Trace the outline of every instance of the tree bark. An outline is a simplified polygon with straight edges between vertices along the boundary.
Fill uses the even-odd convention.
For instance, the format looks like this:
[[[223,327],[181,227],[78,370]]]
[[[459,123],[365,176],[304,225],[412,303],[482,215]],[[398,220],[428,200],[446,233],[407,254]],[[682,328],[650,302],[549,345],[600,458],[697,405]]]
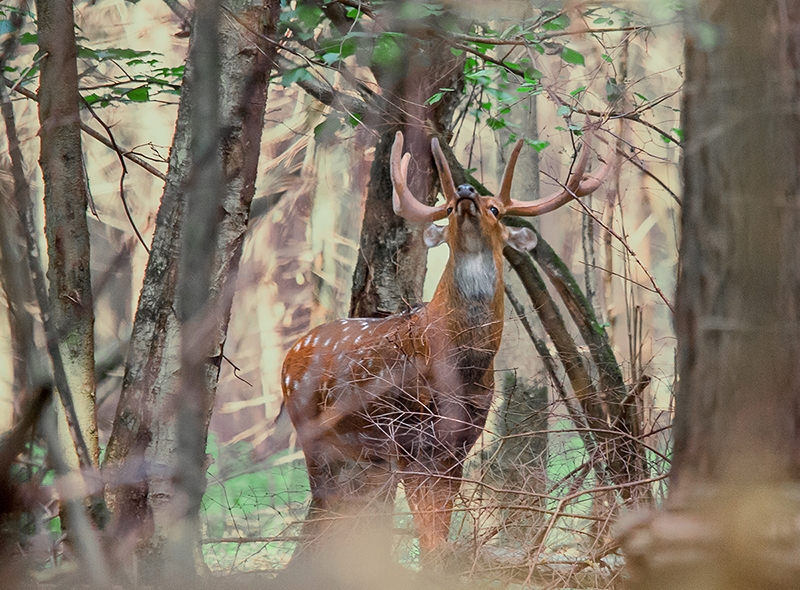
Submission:
[[[99,449],[95,410],[94,315],[90,271],[90,250],[87,218],[88,196],[81,145],[76,42],[74,34],[73,4],[71,0],[40,1],[36,3],[38,23],[38,40],[41,53],[46,56],[41,65],[39,99],[40,136],[41,140],[40,162],[45,186],[45,219],[48,256],[48,274],[52,315],[58,334],[58,343],[79,425],[93,466],[98,467]],[[59,430],[69,462],[76,467],[79,461],[62,410]]]
[[[195,558],[200,556],[200,525],[199,514],[205,487],[205,447],[213,400],[209,386],[216,382],[218,375],[208,379],[204,373],[208,358],[220,356],[224,340],[215,344],[213,331],[217,312],[210,297],[211,275],[216,252],[219,215],[224,189],[220,143],[222,129],[220,125],[220,59],[219,36],[220,4],[218,0],[198,0],[195,4],[193,47],[189,57],[193,73],[193,91],[190,97],[191,170],[186,187],[184,219],[179,262],[176,311],[180,324],[181,341],[180,388],[177,396],[180,401],[176,419],[177,457],[174,480],[176,503],[184,508],[179,520],[174,526],[168,553],[170,581],[177,584],[190,582],[196,575]],[[218,373],[219,360],[215,364]]]
[[[113,480],[106,493],[116,517],[118,534],[141,534],[139,545],[140,571],[148,573],[153,583],[163,572],[164,548],[169,536],[177,438],[175,417],[180,397],[180,325],[175,310],[179,247],[185,223],[185,189],[190,180],[192,135],[189,123],[192,117],[195,75],[190,61],[182,91],[167,181],[156,221],[156,230],[135,320],[121,396],[103,468]],[[219,35],[221,57],[220,116],[225,134],[221,137],[222,167],[224,185],[211,268],[210,296],[202,334],[210,351],[202,370],[205,393],[201,409],[203,448],[217,383],[239,259],[254,191],[269,76],[276,48],[274,40],[280,7],[278,0],[238,2],[229,7],[236,19],[221,20]]]
[[[434,188],[437,178],[430,148],[430,133],[444,134],[448,132],[455,103],[463,85],[462,57],[454,56],[442,40],[417,41],[410,36],[403,38],[402,50],[404,55],[393,70],[375,68],[384,96],[401,98],[382,117],[382,121],[365,121],[381,132],[370,175],[357,264],[354,272],[350,311],[350,317],[380,317],[405,310],[421,301],[427,263],[427,250],[422,241],[423,224],[410,224],[395,214],[392,207],[392,186],[389,168],[389,158],[396,131],[402,130],[405,137],[405,150],[411,154],[408,176],[410,190],[421,201],[431,204],[435,198]],[[456,92],[447,92],[439,103],[426,106],[426,100],[443,87],[454,88]]]
[[[684,192],[676,321],[679,381],[676,396],[675,443],[667,511],[644,516],[628,528],[625,540],[636,588],[703,588],[707,589],[796,588],[800,585],[798,530],[793,524],[800,513],[798,478],[800,474],[800,334],[797,321],[800,310],[800,251],[797,238],[800,227],[800,126],[796,107],[800,93],[800,2],[767,0],[699,1],[686,47],[686,91],[682,112],[687,146],[683,164]]]

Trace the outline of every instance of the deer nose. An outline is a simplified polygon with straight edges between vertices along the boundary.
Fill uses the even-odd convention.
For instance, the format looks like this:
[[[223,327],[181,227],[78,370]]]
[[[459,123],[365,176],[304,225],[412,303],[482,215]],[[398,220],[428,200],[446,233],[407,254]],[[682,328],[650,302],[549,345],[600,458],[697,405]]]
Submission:
[[[457,197],[473,197],[477,196],[477,191],[469,184],[461,184],[457,189]]]

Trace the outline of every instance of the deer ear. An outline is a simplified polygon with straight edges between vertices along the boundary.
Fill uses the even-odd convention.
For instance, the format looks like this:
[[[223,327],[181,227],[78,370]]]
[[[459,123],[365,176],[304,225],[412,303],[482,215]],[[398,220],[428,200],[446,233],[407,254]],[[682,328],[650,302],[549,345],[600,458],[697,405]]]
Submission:
[[[431,248],[435,247],[445,242],[447,238],[447,226],[438,226],[434,224],[430,224],[424,229],[423,237],[426,247]]]
[[[535,233],[528,228],[522,227],[523,228],[508,227],[509,234],[506,242],[513,248],[519,251],[530,251],[536,246],[538,239]]]

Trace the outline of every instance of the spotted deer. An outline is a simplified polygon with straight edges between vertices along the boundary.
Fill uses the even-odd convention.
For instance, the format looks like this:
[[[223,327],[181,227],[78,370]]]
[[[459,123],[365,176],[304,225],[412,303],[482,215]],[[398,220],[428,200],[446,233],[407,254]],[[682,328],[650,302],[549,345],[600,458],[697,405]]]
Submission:
[[[513,200],[510,196],[513,172],[523,143],[520,139],[511,153],[498,195],[483,198],[468,183],[455,188],[451,172],[436,138],[431,142],[445,203],[429,207],[413,197],[407,186],[408,153],[402,156],[403,134],[397,132],[390,159],[394,212],[408,221],[429,223],[423,235],[428,248],[447,242],[451,253],[431,301],[402,313],[379,319],[342,319],[314,328],[290,349],[282,367],[282,382],[285,404],[305,456],[310,482],[312,499],[302,535],[305,539],[319,533],[318,523],[340,509],[350,495],[339,478],[339,470],[344,461],[357,461],[367,466],[391,505],[397,480],[401,480],[414,517],[423,561],[440,552],[448,536],[454,499],[459,489],[463,462],[485,425],[494,390],[493,362],[501,341],[504,308],[503,249],[505,244],[522,251],[534,248],[537,236],[529,229],[508,227],[500,221],[505,215],[534,216],[549,212],[597,189],[611,164],[609,160],[595,176],[585,176],[591,132],[587,132],[581,154],[567,183],[553,195],[531,202]],[[448,218],[448,226],[437,226],[431,222]]]

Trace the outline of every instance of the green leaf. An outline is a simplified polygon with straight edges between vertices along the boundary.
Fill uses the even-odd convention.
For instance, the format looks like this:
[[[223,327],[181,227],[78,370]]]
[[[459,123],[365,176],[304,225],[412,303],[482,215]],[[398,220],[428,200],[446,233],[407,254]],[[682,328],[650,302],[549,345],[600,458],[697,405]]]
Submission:
[[[624,93],[624,85],[618,84],[615,77],[610,77],[606,82],[606,90],[607,100],[611,103],[616,102],[622,98]]]
[[[583,92],[586,90],[586,86],[580,86],[569,93],[570,95],[574,97]]]
[[[479,70],[473,71],[466,74],[465,77],[467,80],[483,86],[488,85],[491,81],[491,71],[485,68]]]
[[[342,123],[338,116],[331,115],[314,128],[314,134],[315,140],[322,142],[334,139],[337,131],[339,131],[342,127]]]
[[[122,60],[128,60],[155,55],[162,55],[149,51],[140,51],[124,48],[105,48],[107,49],[93,50],[99,60],[115,59]]]
[[[320,23],[323,17],[323,13],[320,7],[298,3],[296,11],[298,20],[306,29],[310,31],[316,28]]]
[[[455,56],[459,56],[463,54],[464,52],[464,50],[459,49],[451,47],[450,49],[451,53]]]
[[[644,95],[637,92],[634,92],[634,95],[640,99],[645,102],[648,102],[649,99],[645,96]]]
[[[77,57],[84,59],[91,59],[99,61],[100,57],[97,52],[89,48],[81,46],[77,46]]]
[[[560,31],[565,29],[569,26],[570,22],[569,16],[565,14],[561,14],[556,18],[544,24],[543,27],[545,30],[552,31]]]
[[[355,113],[349,115],[348,119],[348,123],[353,127],[357,127],[360,122],[362,121],[363,115]]]
[[[601,17],[594,19],[593,23],[596,24],[603,24],[608,23],[609,19],[604,17]]]
[[[542,72],[535,68],[532,67],[525,70],[523,74],[525,81],[529,83],[535,83],[542,79]]]
[[[448,88],[444,87],[439,89],[439,92],[435,93],[425,101],[425,105],[431,105],[435,104],[441,100],[446,92],[452,92],[455,90],[452,88]]]
[[[418,2],[404,2],[401,7],[400,12],[401,18],[412,20],[422,19],[431,16],[440,16],[444,11],[443,7],[437,4]]]
[[[566,105],[562,105],[557,108],[556,115],[559,117],[564,117],[568,116],[571,112],[570,106]]]
[[[674,127],[671,129],[676,136],[682,141],[684,140],[684,133],[683,129]]]
[[[379,65],[388,66],[395,64],[400,59],[402,52],[398,44],[393,38],[396,34],[383,33],[378,36],[373,53],[373,62]]]
[[[488,117],[486,122],[488,127],[494,130],[498,130],[506,127],[506,123],[504,119],[492,117]]]
[[[22,45],[29,45],[38,43],[38,38],[37,34],[33,33],[25,32],[27,33],[22,33],[19,37],[19,43]]]
[[[124,94],[129,99],[134,102],[147,102],[150,98],[149,94],[149,90],[147,86],[140,86],[142,87],[135,88]]]
[[[432,105],[438,103],[442,98],[444,94],[443,92],[437,92],[427,99],[425,102],[426,105]]]
[[[329,52],[331,53],[326,53],[322,55],[322,60],[325,64],[330,65],[340,60],[340,54],[337,52]]]
[[[602,55],[601,53],[601,58],[605,60],[605,61],[609,63],[613,63],[613,61],[611,57],[607,54],[603,53]]]
[[[580,65],[585,65],[585,61],[584,56],[580,53],[566,46],[562,48],[561,54],[561,58],[566,62],[571,64]]]
[[[100,101],[101,97],[95,93],[93,93],[89,95],[84,97],[84,101],[85,100],[87,104],[92,105],[99,101]]]
[[[538,152],[541,152],[550,145],[550,141],[541,140],[535,139],[537,140],[533,140],[525,139],[525,143],[534,149]]]
[[[281,79],[281,83],[284,87],[288,87],[301,80],[307,80],[312,77],[305,67],[302,67],[284,72]]]

